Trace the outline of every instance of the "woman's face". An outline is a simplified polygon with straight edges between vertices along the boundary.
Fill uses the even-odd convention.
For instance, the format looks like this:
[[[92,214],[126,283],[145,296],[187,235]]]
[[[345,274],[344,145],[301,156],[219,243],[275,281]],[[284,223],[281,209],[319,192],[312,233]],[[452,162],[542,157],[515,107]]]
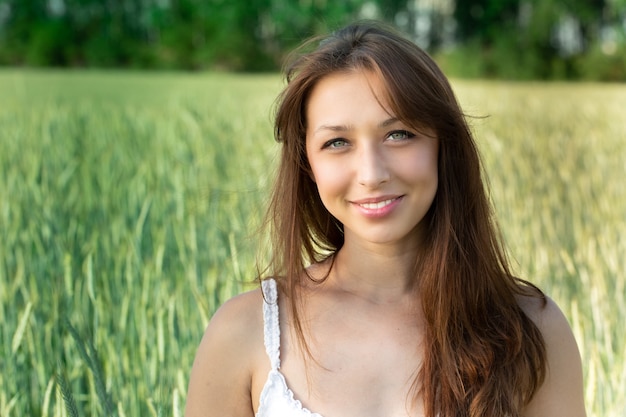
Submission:
[[[367,70],[345,73],[335,73],[322,78],[311,91],[306,108],[306,148],[309,164],[322,201],[328,211],[343,224],[346,245],[354,238],[370,244],[408,244],[413,246],[421,241],[421,223],[433,201],[438,185],[437,163],[439,143],[432,130],[424,129],[417,131],[396,118],[384,100],[383,84],[377,76]]]

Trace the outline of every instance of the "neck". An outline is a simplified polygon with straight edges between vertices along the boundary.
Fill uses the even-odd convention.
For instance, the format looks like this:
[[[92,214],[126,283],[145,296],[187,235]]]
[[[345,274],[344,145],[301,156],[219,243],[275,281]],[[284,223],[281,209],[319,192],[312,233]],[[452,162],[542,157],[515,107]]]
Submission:
[[[416,248],[382,247],[378,245],[374,247],[351,245],[346,244],[335,256],[334,263],[329,277],[337,287],[344,291],[351,293],[376,303],[396,302],[414,292],[415,274]]]

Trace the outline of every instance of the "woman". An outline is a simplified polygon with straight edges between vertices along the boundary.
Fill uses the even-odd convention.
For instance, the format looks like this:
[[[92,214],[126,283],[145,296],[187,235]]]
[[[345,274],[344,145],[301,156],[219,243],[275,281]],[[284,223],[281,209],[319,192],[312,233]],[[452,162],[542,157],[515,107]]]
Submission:
[[[484,417],[520,416],[585,417],[580,356],[568,323],[556,305],[532,285],[511,275],[491,214],[482,179],[476,146],[448,81],[430,57],[411,42],[387,28],[371,23],[359,23],[346,27],[318,43],[313,51],[301,53],[287,70],[288,83],[278,102],[275,126],[276,138],[283,145],[279,171],[267,217],[273,232],[274,255],[269,269],[273,278],[263,280],[261,289],[238,296],[225,303],[213,317],[201,342],[192,371],[186,408],[186,416],[317,416],[334,417],[371,416]]]

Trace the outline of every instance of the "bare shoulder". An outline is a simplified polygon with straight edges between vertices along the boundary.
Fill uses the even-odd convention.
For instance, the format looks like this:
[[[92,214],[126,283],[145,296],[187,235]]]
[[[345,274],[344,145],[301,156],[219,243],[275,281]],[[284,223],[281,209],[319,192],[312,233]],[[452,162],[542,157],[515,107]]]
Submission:
[[[258,324],[262,323],[262,305],[263,297],[260,288],[237,295],[230,299],[220,306],[211,319],[206,331],[211,332],[218,329],[222,335],[227,336],[234,334],[247,334],[252,330],[259,330]]]
[[[260,288],[234,297],[223,304],[215,313],[207,327],[197,350],[190,377],[185,414],[186,417],[233,416],[254,416],[250,392],[252,376],[255,364],[263,351],[262,296]]]
[[[548,337],[555,331],[570,331],[570,326],[565,316],[560,308],[553,299],[547,296],[543,298],[528,296],[519,296],[517,299],[520,306],[524,312],[535,324],[542,332],[544,337]]]
[[[519,302],[521,307],[527,315],[536,325],[543,335],[547,354],[547,370],[546,379],[526,408],[524,416],[529,417],[540,416],[586,417],[583,389],[583,374],[580,353],[569,322],[557,304],[547,296],[545,302],[541,299],[532,297],[519,297]]]

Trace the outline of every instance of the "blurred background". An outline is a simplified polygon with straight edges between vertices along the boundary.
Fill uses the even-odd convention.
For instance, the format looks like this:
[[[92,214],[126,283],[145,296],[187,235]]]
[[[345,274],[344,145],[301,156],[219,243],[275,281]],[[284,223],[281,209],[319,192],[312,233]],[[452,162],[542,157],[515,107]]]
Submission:
[[[611,81],[626,81],[626,0],[250,0],[0,0],[0,66],[77,67],[249,71],[273,71],[279,68],[285,53],[305,37],[325,32],[356,18],[375,18],[393,23],[414,37],[415,41],[435,56],[448,74],[459,77],[519,79],[577,79]]]
[[[251,0],[0,0],[0,417],[183,416],[189,371],[202,333],[214,311],[227,299],[256,285],[254,278],[267,264],[268,241],[259,231],[280,148],[273,138],[272,108],[284,82],[277,73],[287,53],[306,37],[327,32],[355,19],[372,18],[391,22],[431,53],[450,79],[477,139],[494,208],[517,275],[534,282],[557,302],[572,325],[584,362],[585,396],[589,417],[626,417],[626,201],[626,0]]]

